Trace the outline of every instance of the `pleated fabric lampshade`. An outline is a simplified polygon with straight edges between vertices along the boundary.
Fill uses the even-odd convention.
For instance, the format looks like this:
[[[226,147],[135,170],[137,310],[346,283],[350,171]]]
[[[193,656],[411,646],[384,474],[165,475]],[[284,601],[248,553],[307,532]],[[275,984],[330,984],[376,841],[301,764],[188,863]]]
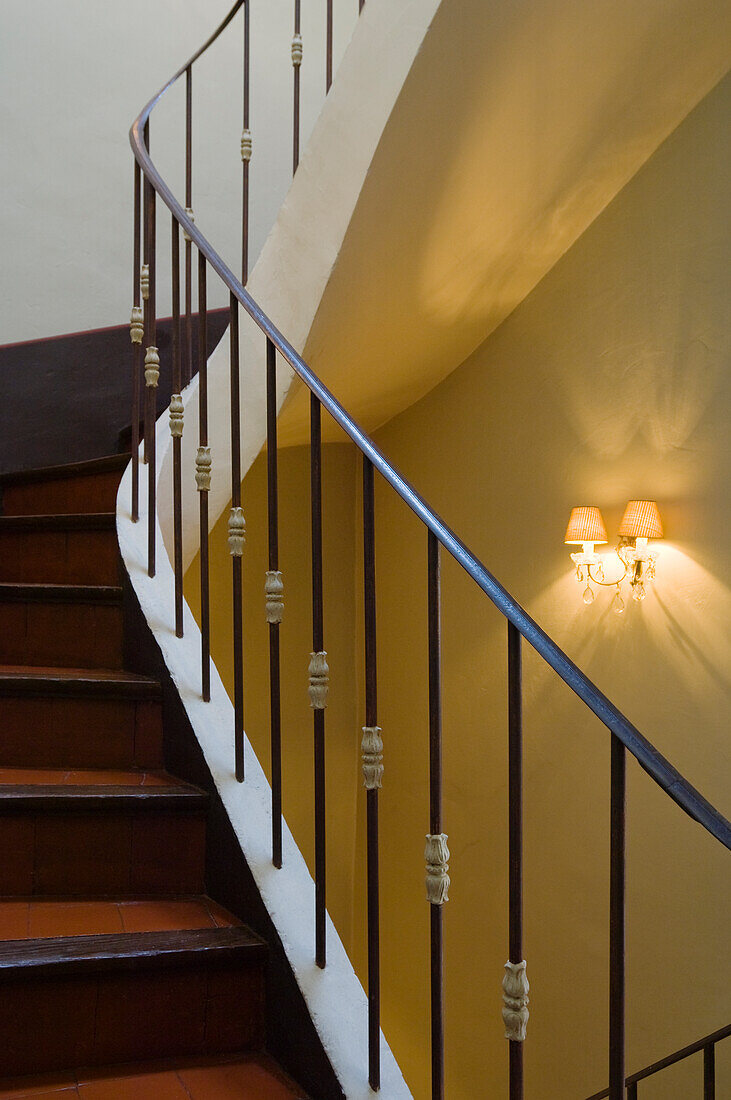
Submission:
[[[607,543],[607,533],[600,510],[593,506],[583,506],[572,509],[565,537],[565,544],[600,543]]]
[[[653,501],[630,500],[627,505],[618,530],[619,537],[658,539],[663,537],[663,529],[657,503]]]

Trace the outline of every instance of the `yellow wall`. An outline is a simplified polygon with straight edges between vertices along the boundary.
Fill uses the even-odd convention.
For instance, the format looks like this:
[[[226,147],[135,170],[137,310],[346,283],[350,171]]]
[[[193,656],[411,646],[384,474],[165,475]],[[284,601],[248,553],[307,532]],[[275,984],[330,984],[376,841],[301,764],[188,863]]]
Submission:
[[[531,294],[458,370],[376,436],[388,455],[537,619],[629,717],[710,800],[728,813],[731,572],[727,490],[730,453],[728,345],[728,127],[731,80],[726,78],[698,107]],[[531,987],[531,1017],[526,1048],[527,1095],[544,1100],[578,1100],[606,1084],[609,736],[530,650],[525,651],[525,950]],[[500,982],[506,954],[506,665],[504,621],[451,561],[444,560],[444,827],[450,837],[452,887],[446,911],[448,1098],[458,1100],[506,1096],[506,1044],[500,1026]],[[428,914],[423,885],[423,836],[427,832],[425,534],[389,489],[377,484],[379,715],[385,743],[382,831],[384,1028],[418,1100],[428,1097]],[[628,1066],[634,1069],[729,1021],[727,857],[632,763],[628,770]],[[358,732],[362,719],[359,469],[351,446],[325,448],[328,560],[335,568],[326,600],[334,695],[328,721],[332,916],[363,976],[363,793],[356,795]],[[571,505],[594,502],[603,509],[612,540],[625,502],[630,497],[657,498],[667,527],[656,582],[646,601],[614,617],[607,591],[586,609],[561,538]],[[289,759],[309,778],[310,734],[304,688],[309,616],[306,452],[283,451],[283,561],[287,591],[285,727]],[[261,461],[244,485],[253,578],[247,582],[247,659],[251,661],[247,727],[257,746],[266,746],[266,643],[260,586],[265,563]],[[642,1100],[685,1100],[700,1093],[700,1059],[642,1086]],[[295,792],[290,772],[286,812],[309,858],[311,787]],[[718,1096],[731,1092],[731,1043],[718,1050]],[[226,583],[217,576],[216,619],[224,612]],[[225,542],[220,523],[213,543]]]

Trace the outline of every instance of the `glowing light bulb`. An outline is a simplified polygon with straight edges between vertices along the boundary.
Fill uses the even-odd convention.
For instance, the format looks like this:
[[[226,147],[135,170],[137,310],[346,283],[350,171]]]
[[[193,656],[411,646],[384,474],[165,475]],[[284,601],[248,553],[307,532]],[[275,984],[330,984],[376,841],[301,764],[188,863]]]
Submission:
[[[612,602],[612,610],[615,614],[620,615],[624,613],[625,609],[625,604],[618,589]]]
[[[640,581],[634,585],[633,590],[633,599],[639,602],[645,599],[646,594],[644,584]]]
[[[589,605],[593,602],[595,597],[593,591],[588,584],[582,595],[582,597],[584,604]]]

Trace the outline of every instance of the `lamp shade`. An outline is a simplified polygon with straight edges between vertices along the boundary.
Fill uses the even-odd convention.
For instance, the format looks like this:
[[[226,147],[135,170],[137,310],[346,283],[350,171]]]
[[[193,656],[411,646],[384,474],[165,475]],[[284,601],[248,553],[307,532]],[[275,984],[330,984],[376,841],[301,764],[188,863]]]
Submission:
[[[585,542],[598,543],[607,543],[607,534],[600,510],[593,506],[583,506],[572,509],[565,537],[565,544],[581,544]]]
[[[618,530],[619,537],[659,539],[663,537],[663,529],[657,503],[653,501],[631,500],[627,505]]]

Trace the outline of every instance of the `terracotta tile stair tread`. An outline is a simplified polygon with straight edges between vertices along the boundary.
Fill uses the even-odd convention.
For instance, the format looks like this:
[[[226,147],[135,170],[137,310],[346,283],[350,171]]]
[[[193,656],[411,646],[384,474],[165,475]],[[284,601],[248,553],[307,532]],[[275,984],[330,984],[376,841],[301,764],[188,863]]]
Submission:
[[[37,482],[98,474],[116,471],[123,472],[130,460],[130,454],[116,454],[95,459],[72,463],[46,467],[40,467],[27,470],[10,472],[0,475],[0,487],[12,486]]]
[[[78,604],[84,603],[121,602],[122,590],[119,586],[99,585],[95,586],[14,582],[0,582],[0,602],[58,602]]]
[[[37,1077],[0,1081],[0,1100],[24,1100],[29,1097],[63,1100],[67,1097],[85,1100],[307,1100],[307,1094],[289,1078],[267,1053],[227,1055],[211,1059],[177,1059],[44,1075]]]
[[[188,965],[225,965],[234,961],[239,965],[249,963],[258,965],[268,953],[267,944],[245,926],[217,927],[130,933],[120,933],[17,940],[0,943],[0,983],[40,976],[58,978],[71,974],[99,971],[179,968]]]
[[[59,513],[32,515],[0,515],[0,536],[3,532],[20,530],[43,531],[50,529],[59,530],[115,530],[116,522],[115,512],[100,512],[98,513]]]
[[[207,896],[161,896],[157,897],[92,898],[88,899],[36,897],[0,901],[0,940],[6,942],[34,939],[105,935],[124,933],[169,932],[204,928],[239,927],[241,921]]]
[[[152,678],[123,670],[74,668],[16,665],[0,665],[0,694],[82,694],[159,699],[161,694],[160,684]]]
[[[114,769],[83,769],[0,767],[0,798],[9,786],[69,786],[136,787],[140,786],[153,787],[168,787],[192,789],[164,771],[153,771]]]

